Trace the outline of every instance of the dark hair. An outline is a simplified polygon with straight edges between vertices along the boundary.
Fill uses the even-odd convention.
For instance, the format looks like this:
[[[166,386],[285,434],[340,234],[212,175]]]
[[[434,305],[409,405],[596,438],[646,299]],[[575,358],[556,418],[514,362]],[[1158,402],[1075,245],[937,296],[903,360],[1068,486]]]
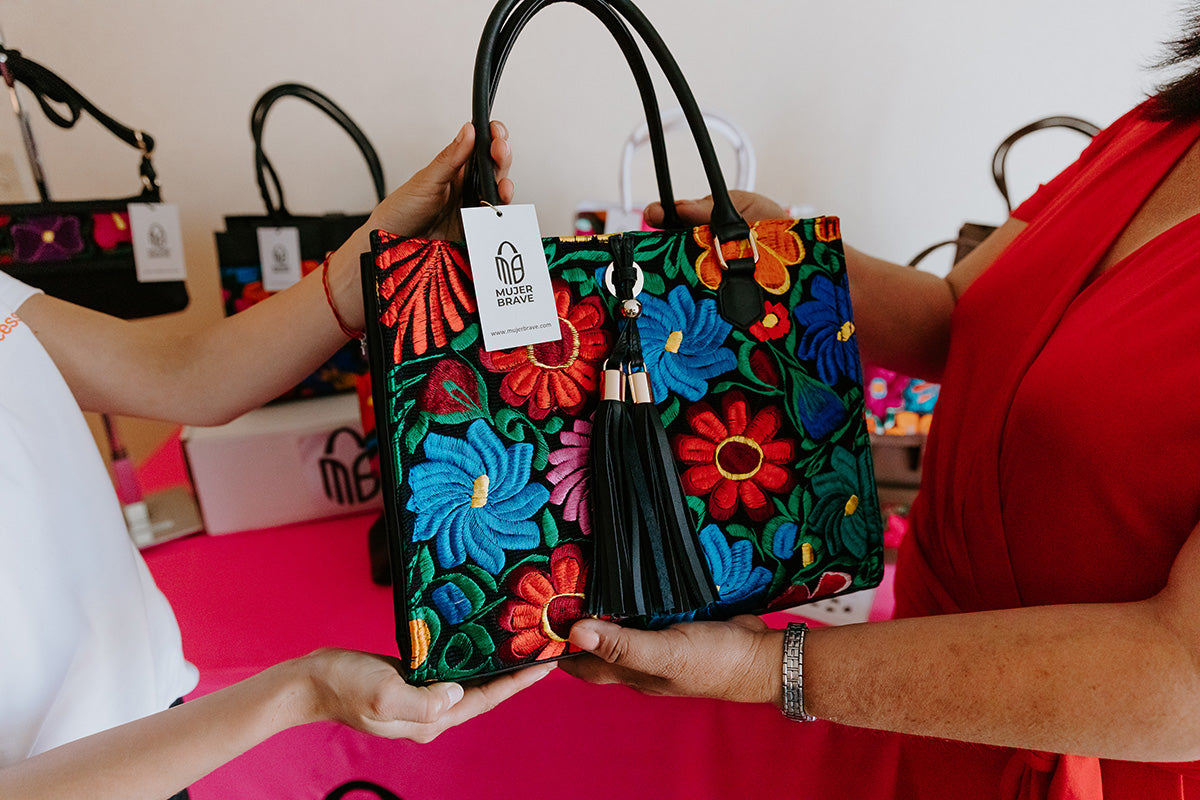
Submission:
[[[1192,3],[1192,8],[1186,14],[1186,34],[1180,38],[1167,44],[1168,54],[1155,66],[1161,70],[1186,65],[1191,67],[1159,86],[1149,110],[1154,117],[1166,120],[1188,120],[1200,117],[1200,3]]]

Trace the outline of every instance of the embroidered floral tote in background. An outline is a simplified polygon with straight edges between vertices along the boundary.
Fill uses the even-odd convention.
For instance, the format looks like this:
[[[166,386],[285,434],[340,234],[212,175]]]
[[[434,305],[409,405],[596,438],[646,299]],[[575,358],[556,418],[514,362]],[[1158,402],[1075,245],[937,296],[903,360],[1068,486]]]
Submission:
[[[160,189],[150,157],[155,141],[146,133],[130,129],[104,113],[52,71],[12,50],[0,46],[0,72],[14,92],[19,82],[31,90],[49,119],[61,127],[72,128],[86,111],[115,136],[141,152],[140,176],[142,192],[128,198],[79,201],[51,201],[46,198],[44,182],[37,179],[43,202],[0,205],[0,269],[55,297],[124,318],[137,318],[183,310],[190,300],[183,280],[145,281],[139,277],[135,265],[128,206],[134,203],[161,203]],[[68,116],[58,113],[64,107]]]
[[[637,334],[654,404],[715,597],[708,605],[657,618],[630,617],[630,624],[656,624],[786,608],[820,597],[876,586],[882,574],[882,528],[864,419],[864,396],[837,219],[831,218],[744,223],[732,206],[699,110],[675,64],[643,15],[627,0],[576,2],[599,16],[622,43],[630,37],[617,13],[645,39],[684,106],[717,202],[711,227],[543,239],[561,340],[490,352],[484,348],[472,270],[497,267],[469,263],[462,244],[376,234],[363,266],[370,353],[400,649],[415,683],[476,677],[566,655],[568,627],[587,614],[596,584],[596,560],[612,532],[598,522],[596,493],[608,478],[591,465],[598,438],[601,376],[623,341]],[[477,188],[488,203],[498,204],[486,130],[499,61],[529,16],[549,2],[506,0],[492,13],[476,65]],[[639,272],[638,316],[622,318],[628,286]],[[648,118],[658,110],[643,88]],[[666,168],[656,157],[661,190]],[[622,46],[636,71],[638,55]]]

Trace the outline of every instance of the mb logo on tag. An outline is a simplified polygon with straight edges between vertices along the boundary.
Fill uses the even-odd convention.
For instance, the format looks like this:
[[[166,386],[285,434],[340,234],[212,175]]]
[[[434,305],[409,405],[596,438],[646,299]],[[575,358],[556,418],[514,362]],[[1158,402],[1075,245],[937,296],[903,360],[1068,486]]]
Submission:
[[[523,282],[525,277],[525,271],[522,257],[513,244],[505,240],[500,246],[496,255],[497,275],[500,281],[510,286],[514,286]]]
[[[288,258],[288,249],[282,244],[276,244],[272,250],[272,255],[273,263],[271,268],[274,273],[286,273],[289,271]]]
[[[149,245],[148,255],[153,258],[169,258],[171,254],[169,247],[169,240],[165,227],[158,222],[154,222],[149,227],[147,233],[147,238]]]

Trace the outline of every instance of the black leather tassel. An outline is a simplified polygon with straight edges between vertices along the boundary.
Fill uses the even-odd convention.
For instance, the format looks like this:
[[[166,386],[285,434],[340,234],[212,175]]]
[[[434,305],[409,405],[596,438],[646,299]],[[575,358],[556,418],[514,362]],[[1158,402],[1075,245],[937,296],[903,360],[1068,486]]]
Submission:
[[[589,598],[589,613],[617,617],[678,614],[701,608],[716,600],[717,595],[683,492],[677,468],[651,392],[637,324],[642,305],[634,297],[640,273],[634,261],[634,240],[616,235],[609,240],[614,255],[611,286],[618,299],[622,322],[613,350],[605,364],[601,385],[601,396],[593,426],[591,462],[593,474],[592,501],[596,556]]]
[[[588,610],[590,614],[600,616],[619,615],[626,605],[624,595],[632,581],[628,527],[631,511],[627,503],[625,473],[622,463],[624,446],[630,435],[627,405],[624,400],[625,376],[619,369],[604,369],[600,384],[601,398],[594,415],[590,456],[592,479],[591,497],[594,544],[594,565],[589,589]]]
[[[669,585],[670,591],[661,591],[657,596],[663,603],[662,609],[653,613],[662,614],[684,613],[704,607],[716,601],[718,596],[685,497],[670,445],[653,398],[649,379],[645,372],[635,372],[629,376],[629,394],[632,401],[631,416],[632,435],[638,449],[638,459],[645,474],[648,500],[657,523],[659,543],[651,542],[651,551],[656,554],[661,550],[665,560],[658,577]]]

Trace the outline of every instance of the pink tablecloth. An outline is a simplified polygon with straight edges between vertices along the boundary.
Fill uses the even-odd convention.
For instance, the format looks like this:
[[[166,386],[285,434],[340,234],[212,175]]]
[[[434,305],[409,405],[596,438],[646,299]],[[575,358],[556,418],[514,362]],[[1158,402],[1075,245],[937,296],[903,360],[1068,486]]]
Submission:
[[[358,777],[374,780],[409,800],[581,800],[623,798],[687,799],[886,797],[889,790],[875,779],[894,770],[894,755],[876,735],[830,725],[789,723],[773,708],[704,701],[645,697],[623,687],[593,687],[557,672],[494,711],[447,732],[430,745],[375,739],[329,723],[286,731],[213,773],[192,787],[194,800],[317,800],[338,784]],[[396,654],[390,590],[371,584],[366,544],[369,515],[218,537],[200,535],[148,549],[146,562],[180,618],[186,656],[200,669],[202,695],[279,661],[324,646],[341,646]],[[169,447],[147,465],[146,478],[151,488],[181,476],[177,448]]]

